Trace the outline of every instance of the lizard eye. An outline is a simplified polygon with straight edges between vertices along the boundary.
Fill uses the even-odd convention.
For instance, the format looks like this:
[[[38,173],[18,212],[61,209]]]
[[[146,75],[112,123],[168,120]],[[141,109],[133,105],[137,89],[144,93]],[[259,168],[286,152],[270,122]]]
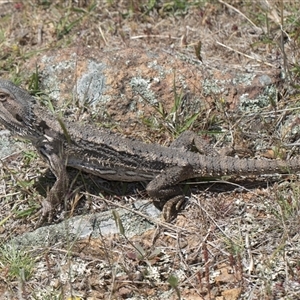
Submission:
[[[7,99],[7,95],[4,93],[0,93],[0,101],[5,101]]]

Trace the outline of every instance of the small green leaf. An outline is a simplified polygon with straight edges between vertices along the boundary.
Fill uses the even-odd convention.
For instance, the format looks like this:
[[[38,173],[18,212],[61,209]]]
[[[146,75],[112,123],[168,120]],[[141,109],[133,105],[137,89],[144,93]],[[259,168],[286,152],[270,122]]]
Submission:
[[[178,282],[179,282],[177,277],[174,275],[170,275],[168,279],[168,283],[170,284],[172,288],[176,288],[178,286]]]
[[[146,253],[142,246],[140,244],[136,243],[134,246],[137,251],[138,251],[139,255],[139,260],[143,260],[146,255]]]
[[[116,210],[112,210],[112,212],[116,225],[119,229],[121,235],[125,236],[125,232],[122,222],[118,213]]]

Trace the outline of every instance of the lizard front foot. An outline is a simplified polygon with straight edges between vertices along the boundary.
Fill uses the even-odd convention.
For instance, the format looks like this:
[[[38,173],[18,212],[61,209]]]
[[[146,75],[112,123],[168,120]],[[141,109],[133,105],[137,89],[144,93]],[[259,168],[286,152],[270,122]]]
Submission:
[[[53,211],[54,211],[52,203],[47,199],[46,199],[42,201],[42,207],[40,212],[39,210],[39,214],[41,214],[41,215],[38,220],[36,224],[35,223],[35,228],[41,227],[45,223],[46,219],[48,223],[52,223],[51,222],[53,218]]]

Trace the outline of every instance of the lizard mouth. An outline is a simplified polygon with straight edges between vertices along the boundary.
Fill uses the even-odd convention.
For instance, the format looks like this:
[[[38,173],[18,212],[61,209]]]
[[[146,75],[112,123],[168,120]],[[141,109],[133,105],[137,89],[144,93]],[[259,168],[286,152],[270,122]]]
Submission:
[[[9,121],[5,118],[2,116],[0,116],[0,123],[2,123],[6,129],[7,129],[13,132],[13,134],[17,135],[18,136],[23,137],[32,141],[39,137],[37,137],[37,133],[31,126],[25,125],[17,120],[15,118],[14,120],[10,119]]]
[[[22,126],[21,123],[18,122],[18,123],[12,120],[8,121],[4,117],[0,116],[0,121],[8,130],[12,131],[16,134],[22,136],[26,135],[26,127]]]

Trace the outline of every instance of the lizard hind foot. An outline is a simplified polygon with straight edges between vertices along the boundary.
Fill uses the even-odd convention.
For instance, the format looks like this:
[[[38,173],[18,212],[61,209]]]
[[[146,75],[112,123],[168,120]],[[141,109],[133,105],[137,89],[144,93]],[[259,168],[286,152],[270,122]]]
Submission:
[[[168,200],[163,207],[162,212],[163,217],[166,222],[169,222],[176,218],[178,214],[182,209],[183,204],[186,202],[185,196],[183,195],[178,195]]]

